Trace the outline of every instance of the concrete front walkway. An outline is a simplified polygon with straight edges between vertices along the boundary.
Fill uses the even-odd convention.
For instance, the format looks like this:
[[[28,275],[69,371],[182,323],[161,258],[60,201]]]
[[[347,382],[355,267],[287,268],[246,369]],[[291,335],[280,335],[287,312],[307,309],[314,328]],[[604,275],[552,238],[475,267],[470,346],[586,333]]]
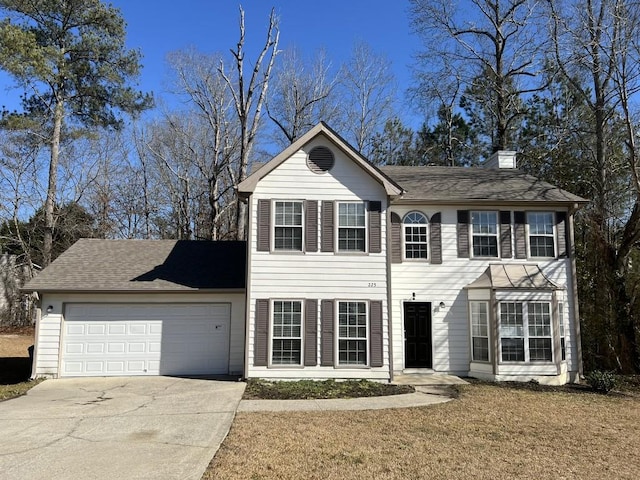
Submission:
[[[164,377],[119,377],[47,380],[30,390],[26,396],[0,403],[0,476],[3,480],[108,479],[124,480],[143,479],[188,479],[199,480],[229,430],[244,389],[245,383]]]

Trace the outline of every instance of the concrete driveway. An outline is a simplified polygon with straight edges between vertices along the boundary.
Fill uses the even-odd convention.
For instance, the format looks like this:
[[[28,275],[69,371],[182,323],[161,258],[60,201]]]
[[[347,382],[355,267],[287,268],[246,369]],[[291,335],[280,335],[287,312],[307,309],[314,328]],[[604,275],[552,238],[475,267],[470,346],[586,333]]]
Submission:
[[[25,396],[0,403],[0,477],[5,480],[16,479],[69,479],[199,479],[229,430],[244,389],[244,383],[197,379],[162,377],[119,377],[115,378],[99,378],[47,380],[34,388]]]

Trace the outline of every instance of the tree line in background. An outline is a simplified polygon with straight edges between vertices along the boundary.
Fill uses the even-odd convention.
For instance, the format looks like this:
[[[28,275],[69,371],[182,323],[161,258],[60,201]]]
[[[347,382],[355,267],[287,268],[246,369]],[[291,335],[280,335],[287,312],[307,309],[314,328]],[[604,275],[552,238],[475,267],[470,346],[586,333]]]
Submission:
[[[446,0],[410,0],[409,22],[425,46],[413,63],[414,86],[405,94],[413,115],[423,115],[423,124],[417,130],[407,123],[388,58],[361,41],[353,46],[348,61],[335,66],[326,51],[302,52],[294,47],[281,50],[277,17],[272,12],[266,32],[246,32],[241,8],[237,43],[226,53],[206,54],[193,50],[177,51],[168,56],[173,92],[182,99],[178,106],[157,108],[152,120],[142,121],[138,114],[153,106],[151,97],[129,87],[140,71],[140,53],[124,48],[125,25],[118,11],[96,0],[0,0],[5,19],[0,24],[0,67],[11,74],[24,93],[21,112],[3,111],[0,145],[0,240],[3,251],[16,255],[20,264],[44,266],[81,236],[115,238],[243,239],[246,214],[234,191],[255,162],[268,160],[273,151],[291,144],[317,122],[324,120],[375,164],[476,166],[498,149],[517,149],[519,168],[590,200],[576,215],[576,251],[583,347],[587,367],[640,371],[640,187],[637,146],[638,94],[640,87],[640,0],[469,0],[459,3]],[[245,36],[264,35],[258,51],[246,53]]]

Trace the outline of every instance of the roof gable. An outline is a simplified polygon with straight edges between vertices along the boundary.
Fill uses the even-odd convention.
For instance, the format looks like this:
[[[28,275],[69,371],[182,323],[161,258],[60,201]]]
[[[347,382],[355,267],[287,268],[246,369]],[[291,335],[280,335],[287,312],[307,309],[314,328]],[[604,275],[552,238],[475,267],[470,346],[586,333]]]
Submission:
[[[247,197],[253,193],[258,183],[272,171],[283,163],[307,144],[315,138],[321,135],[325,137],[338,148],[351,160],[375,180],[383,186],[387,195],[394,197],[399,195],[403,192],[402,188],[397,183],[367,160],[325,123],[321,122],[268,162],[264,164],[238,185],[238,192],[241,197]]]

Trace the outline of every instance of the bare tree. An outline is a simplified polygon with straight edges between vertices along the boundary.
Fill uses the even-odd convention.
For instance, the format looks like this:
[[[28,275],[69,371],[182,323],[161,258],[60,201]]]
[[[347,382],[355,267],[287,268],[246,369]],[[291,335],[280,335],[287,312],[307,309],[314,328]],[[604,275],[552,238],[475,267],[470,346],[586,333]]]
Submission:
[[[279,63],[274,70],[274,81],[271,89],[271,93],[266,105],[269,118],[275,123],[279,134],[276,138],[279,144],[286,146],[292,143],[300,136],[320,121],[324,121],[331,124],[337,114],[337,105],[334,99],[336,78],[331,76],[331,66],[323,49],[319,51],[309,64],[304,60],[300,51],[295,47],[284,52]]]
[[[245,73],[245,31],[244,10],[240,6],[240,35],[236,48],[231,50],[235,74],[229,73],[221,61],[218,69],[228,88],[233,98],[233,103],[239,125],[240,142],[237,163],[232,172],[234,186],[246,178],[249,164],[260,124],[262,109],[265,103],[270,79],[278,49],[279,35],[278,20],[273,9],[270,14],[265,42],[248,76]],[[236,239],[245,239],[246,205],[238,201],[236,219]]]
[[[485,84],[480,90],[490,95],[490,102],[485,109],[495,124],[492,134],[492,151],[509,148],[511,128],[522,112],[521,96],[540,89],[538,74],[541,70],[540,55],[543,36],[538,33],[535,14],[537,2],[529,0],[471,0],[463,4],[447,0],[411,0],[411,11],[413,27],[424,39],[425,51],[419,55],[421,81],[419,87],[427,86],[424,92],[427,97],[441,101],[440,86],[445,88],[444,96],[451,98],[449,92],[453,85],[456,94],[470,94],[480,78]]]
[[[341,129],[358,150],[367,157],[370,153],[375,134],[381,132],[386,122],[393,119],[396,88],[395,81],[388,57],[373,51],[369,45],[363,42],[358,42],[353,46],[350,58],[343,67],[340,74],[341,82],[340,96],[343,108]]]
[[[192,154],[191,160],[203,183],[203,196],[206,200],[206,213],[199,215],[200,237],[215,240],[228,237],[229,233],[223,225],[222,219],[237,208],[233,195],[235,186],[233,179],[241,148],[241,128],[234,113],[234,100],[227,83],[219,67],[222,61],[220,55],[206,55],[191,51],[174,53],[170,57],[170,62],[176,76],[178,89],[187,99],[190,107],[189,114],[198,120],[188,124],[188,130],[175,131],[175,134],[185,138],[190,137]],[[171,128],[178,129],[187,126],[184,122],[171,121]]]

